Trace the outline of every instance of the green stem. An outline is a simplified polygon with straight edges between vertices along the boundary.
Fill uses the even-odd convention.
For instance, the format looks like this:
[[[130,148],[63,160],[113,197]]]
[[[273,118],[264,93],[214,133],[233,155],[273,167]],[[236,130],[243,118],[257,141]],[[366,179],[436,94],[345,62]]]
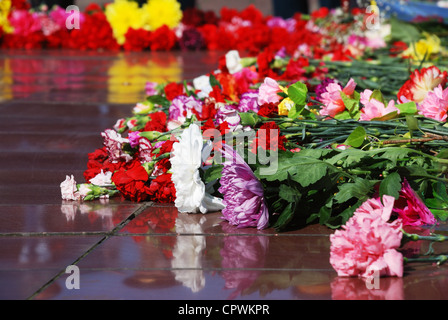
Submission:
[[[425,240],[437,242],[442,242],[448,240],[448,236],[446,236],[438,234],[433,234],[429,236],[424,236],[416,234],[412,234],[408,233],[403,230],[402,231],[403,235],[410,240],[413,241]]]
[[[439,255],[437,256],[432,257],[416,258],[408,258],[404,257],[403,260],[404,263],[421,262],[430,262],[435,263],[438,265],[440,265],[444,263],[448,260],[448,255]]]

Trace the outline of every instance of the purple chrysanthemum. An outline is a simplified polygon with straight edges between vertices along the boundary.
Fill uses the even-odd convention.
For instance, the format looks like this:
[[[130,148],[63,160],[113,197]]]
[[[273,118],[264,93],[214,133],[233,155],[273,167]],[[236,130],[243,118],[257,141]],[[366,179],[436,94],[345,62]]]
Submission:
[[[226,207],[222,210],[223,218],[239,228],[250,227],[256,227],[260,230],[268,227],[269,217],[268,209],[263,196],[263,188],[260,181],[256,177],[249,166],[237,152],[233,150],[230,146],[223,144],[223,154],[226,159],[222,172],[222,176],[220,180],[221,187],[219,189],[224,198],[223,202]]]

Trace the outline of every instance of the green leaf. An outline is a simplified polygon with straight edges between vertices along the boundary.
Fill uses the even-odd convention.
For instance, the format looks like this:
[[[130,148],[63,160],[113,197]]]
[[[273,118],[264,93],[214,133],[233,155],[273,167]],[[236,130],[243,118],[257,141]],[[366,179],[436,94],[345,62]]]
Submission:
[[[405,103],[396,105],[395,105],[400,111],[400,115],[412,115],[416,114],[418,110],[417,109],[416,103],[413,101]]]
[[[408,127],[411,132],[417,130],[419,130],[418,121],[414,116],[410,115],[406,115],[406,122]]]
[[[448,218],[448,210],[440,209],[430,209],[431,213],[433,214],[435,218],[442,221],[446,221]]]
[[[345,106],[347,109],[351,114],[359,109],[359,100],[352,99],[343,92],[341,90],[340,94]]]
[[[213,74],[210,74],[209,79],[210,84],[213,89],[214,86],[218,86],[221,90],[222,88],[222,87],[220,83]]]
[[[329,159],[328,160],[329,163],[335,165],[339,165],[345,168],[350,166],[359,162],[365,157],[367,156],[366,152],[362,150],[356,149],[348,149],[343,151],[339,151],[336,155]]]
[[[290,179],[299,183],[302,187],[306,187],[316,182],[326,175],[328,166],[324,161],[313,158],[301,156],[300,153],[296,153],[292,158],[279,158],[277,167],[269,166],[274,169],[270,172],[265,168],[262,169],[266,173],[262,175],[260,173],[260,166],[255,173],[260,179],[264,179],[268,181],[276,181],[274,180],[282,181]]]
[[[280,214],[276,222],[273,227],[277,229],[281,229],[285,227],[292,219],[294,215],[295,207],[295,203],[291,202],[290,202]]]
[[[339,186],[339,192],[335,195],[334,199],[335,199],[337,203],[343,203],[353,198],[359,199],[360,200],[364,200],[368,198],[368,194],[371,192],[375,182],[365,179],[357,177],[353,183],[345,183]]]
[[[170,101],[165,97],[161,95],[151,95],[153,96],[149,96],[145,99],[149,102],[153,104],[162,106],[163,107],[169,107],[170,105]]]
[[[367,136],[366,130],[362,127],[360,126],[354,129],[354,130],[349,136],[344,143],[344,144],[349,145],[356,148],[360,147],[364,142]]]
[[[393,196],[396,199],[400,198],[399,197],[400,192],[402,188],[401,179],[400,175],[396,172],[389,174],[380,184],[379,191],[380,195],[380,199],[381,198],[385,195]]]
[[[433,196],[446,204],[447,208],[448,206],[448,200],[447,187],[445,183],[441,182],[438,182],[433,184]]]
[[[319,223],[323,225],[327,223],[331,216],[332,211],[333,199],[334,198],[329,198],[326,204],[320,208],[319,213]]]
[[[280,198],[287,201],[288,202],[296,202],[299,196],[299,192],[295,188],[285,184],[281,184],[279,188],[279,194]]]
[[[204,182],[207,183],[211,182],[220,178],[221,178],[223,165],[214,165],[210,167],[204,172]]]
[[[307,86],[303,83],[299,82],[297,82],[288,87],[288,95],[291,100],[296,104],[300,106],[305,105],[306,103],[308,90]]]
[[[239,113],[240,119],[240,124],[244,126],[249,126],[253,127],[257,125],[257,124],[261,122],[260,116],[259,116],[254,112],[241,112],[243,113]]]
[[[380,102],[385,106],[387,106],[387,104],[381,91],[377,89],[375,89],[372,93],[370,100],[374,99]]]
[[[304,109],[304,106],[306,105],[299,105],[295,103],[294,102],[293,108],[292,106],[288,113],[288,118],[293,119],[297,118],[300,115]]]
[[[352,117],[349,112],[348,110],[344,110],[343,112],[336,114],[334,118],[338,120],[343,120],[352,119]]]

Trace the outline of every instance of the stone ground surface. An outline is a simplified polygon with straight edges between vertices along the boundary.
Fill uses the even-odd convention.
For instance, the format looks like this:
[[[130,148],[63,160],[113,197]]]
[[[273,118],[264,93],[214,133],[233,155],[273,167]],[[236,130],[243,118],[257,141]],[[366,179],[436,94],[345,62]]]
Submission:
[[[177,81],[194,78],[216,68],[220,54],[211,52],[163,53],[96,53],[65,51],[0,51],[0,237],[0,299],[77,299],[202,300],[249,299],[284,300],[309,299],[448,299],[448,268],[444,265],[413,264],[406,266],[404,278],[380,278],[379,287],[370,289],[363,280],[339,278],[329,263],[330,235],[333,231],[323,226],[316,225],[292,232],[278,234],[273,230],[236,229],[221,219],[220,213],[202,215],[180,214],[172,204],[140,203],[111,199],[107,204],[98,201],[82,203],[62,201],[59,186],[67,174],[73,174],[77,182],[84,182],[82,174],[86,168],[87,154],[102,145],[100,132],[113,126],[118,118],[130,116],[133,105],[144,98],[145,81]],[[80,289],[72,289],[74,273],[65,271],[70,264],[78,266]],[[434,244],[434,250],[447,253],[447,244]],[[428,247],[417,245],[416,250],[426,251]],[[447,230],[446,224],[441,224],[438,229]]]

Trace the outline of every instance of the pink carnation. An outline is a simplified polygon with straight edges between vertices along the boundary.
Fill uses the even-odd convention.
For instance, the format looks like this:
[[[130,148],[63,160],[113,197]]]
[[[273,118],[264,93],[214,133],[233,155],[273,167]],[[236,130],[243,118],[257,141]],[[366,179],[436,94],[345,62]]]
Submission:
[[[429,118],[444,122],[447,118],[448,102],[448,87],[444,91],[441,85],[437,86],[434,90],[427,93],[427,95],[424,100],[418,105],[419,113],[428,118]]]
[[[338,83],[334,82],[329,83],[325,89],[325,91],[321,95],[321,100],[324,105],[320,111],[320,115],[325,116],[335,117],[339,113],[343,112],[345,109],[345,105],[343,101],[341,96],[341,92],[348,96],[352,96],[354,92],[356,85],[355,81],[352,79],[350,79],[346,86],[343,89]]]
[[[373,276],[377,271],[379,276],[395,276],[402,277],[403,273],[403,257],[401,253],[396,250],[400,247],[402,238],[401,223],[400,219],[388,223],[394,203],[394,198],[387,195],[383,197],[384,206],[379,199],[369,199],[360,206],[344,226],[342,230],[337,230],[330,238],[331,242],[330,263],[337,272],[339,276],[359,276],[365,278]]]
[[[390,113],[396,111],[400,111],[395,106],[395,101],[391,99],[386,107],[382,102],[370,97],[373,92],[368,89],[361,93],[361,97],[360,102],[365,106],[361,109],[361,113],[360,120],[363,121],[369,121],[375,118],[379,118],[384,116]]]
[[[272,79],[273,78],[266,77],[263,83],[263,84],[260,85],[259,89],[258,104],[261,105],[267,103],[275,103],[281,100],[281,96],[278,95],[278,92],[281,92],[279,85],[276,80]]]

